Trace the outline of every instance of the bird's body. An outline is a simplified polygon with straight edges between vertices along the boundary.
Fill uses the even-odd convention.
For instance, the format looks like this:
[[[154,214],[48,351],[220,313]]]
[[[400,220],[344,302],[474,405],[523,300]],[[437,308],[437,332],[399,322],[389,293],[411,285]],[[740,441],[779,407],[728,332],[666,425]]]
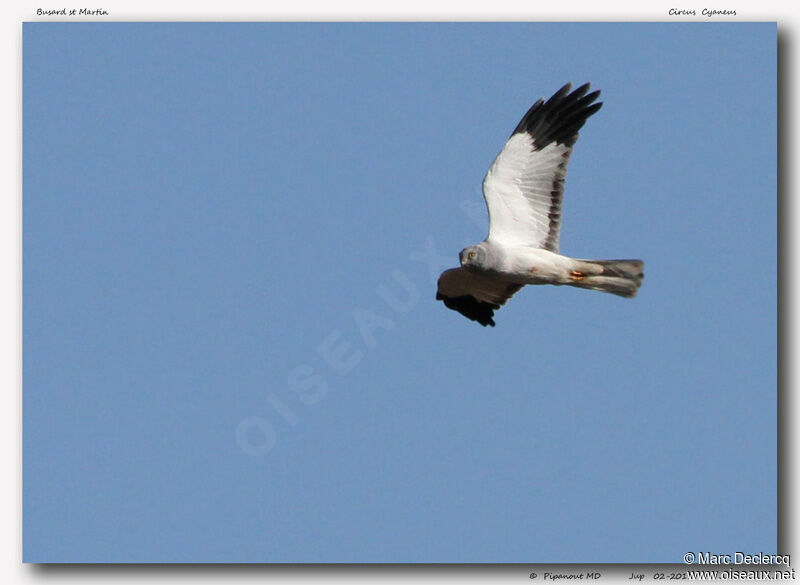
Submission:
[[[601,107],[602,103],[593,103],[600,91],[588,94],[589,83],[570,93],[571,85],[567,84],[546,102],[538,100],[525,115],[488,171],[483,186],[490,222],[489,235],[482,243],[463,249],[460,255],[461,267],[447,270],[439,278],[437,297],[448,307],[484,325],[494,325],[493,313],[526,284],[566,285],[602,291],[625,297],[634,297],[643,279],[643,262],[639,260],[585,260],[572,258],[559,254],[562,193],[567,164],[580,129],[588,118]]]
[[[572,259],[544,249],[521,245],[505,247],[495,246],[491,240],[486,240],[486,244],[497,250],[496,254],[504,259],[500,272],[504,278],[510,279],[522,284],[543,284],[555,282],[565,282],[572,267],[573,263]]]
[[[462,264],[465,269],[475,272],[493,273],[496,277],[519,284],[542,284],[565,279],[572,267],[572,259],[544,249],[523,245],[502,246],[489,238],[473,247],[482,251],[485,255],[486,260],[480,264],[470,260],[467,254]]]

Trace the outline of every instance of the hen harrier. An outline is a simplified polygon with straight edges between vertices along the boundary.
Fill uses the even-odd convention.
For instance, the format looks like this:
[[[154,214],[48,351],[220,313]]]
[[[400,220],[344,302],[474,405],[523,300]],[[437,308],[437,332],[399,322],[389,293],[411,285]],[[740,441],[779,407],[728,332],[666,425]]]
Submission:
[[[567,164],[580,130],[588,118],[600,109],[602,102],[594,103],[601,91],[588,92],[590,84],[586,83],[571,93],[571,84],[565,85],[548,100],[540,99],[526,113],[489,169],[483,183],[483,191],[489,214],[489,235],[483,242],[460,251],[460,267],[444,271],[438,281],[437,300],[442,300],[446,306],[485,326],[494,326],[493,313],[526,284],[567,285],[606,292],[625,297],[635,296],[643,278],[643,262],[639,260],[580,260],[558,254],[563,187]]]

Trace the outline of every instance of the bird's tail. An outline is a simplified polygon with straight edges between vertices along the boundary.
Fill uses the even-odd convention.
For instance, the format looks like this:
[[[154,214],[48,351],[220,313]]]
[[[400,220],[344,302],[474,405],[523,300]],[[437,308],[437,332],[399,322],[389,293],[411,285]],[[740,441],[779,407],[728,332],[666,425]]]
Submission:
[[[628,260],[577,260],[575,269],[571,271],[569,284],[577,287],[602,291],[629,298],[634,297],[642,283],[644,262],[640,260]]]

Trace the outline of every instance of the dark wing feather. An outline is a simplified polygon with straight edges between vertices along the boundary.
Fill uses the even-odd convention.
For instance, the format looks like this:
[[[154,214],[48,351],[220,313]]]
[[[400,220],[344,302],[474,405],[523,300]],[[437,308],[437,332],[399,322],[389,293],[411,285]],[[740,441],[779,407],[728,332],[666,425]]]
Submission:
[[[587,95],[591,83],[587,83],[569,93],[572,84],[568,83],[559,90],[546,102],[541,98],[528,110],[510,136],[520,133],[527,133],[533,138],[534,150],[541,150],[553,142],[572,146],[577,139],[577,134],[588,118],[602,107],[602,102],[592,104],[600,94],[599,89]]]
[[[487,275],[467,270],[463,268],[455,268],[443,272],[439,277],[436,299],[442,301],[449,308],[484,326],[496,326],[493,317],[495,311],[524,286]]]

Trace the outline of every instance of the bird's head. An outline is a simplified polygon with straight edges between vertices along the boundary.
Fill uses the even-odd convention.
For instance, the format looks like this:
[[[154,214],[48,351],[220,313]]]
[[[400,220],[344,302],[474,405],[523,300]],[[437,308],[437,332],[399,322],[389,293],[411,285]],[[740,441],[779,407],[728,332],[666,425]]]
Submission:
[[[486,255],[484,250],[478,245],[474,246],[471,246],[464,249],[460,252],[460,262],[462,267],[467,268],[475,268],[480,269],[482,266]]]

